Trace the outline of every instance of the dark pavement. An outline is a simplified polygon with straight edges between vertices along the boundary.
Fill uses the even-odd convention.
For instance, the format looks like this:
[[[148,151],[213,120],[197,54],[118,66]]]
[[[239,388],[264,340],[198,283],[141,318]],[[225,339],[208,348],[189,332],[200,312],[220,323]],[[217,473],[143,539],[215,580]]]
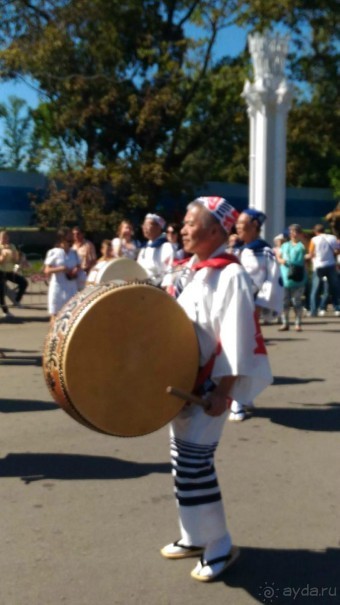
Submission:
[[[41,356],[48,325],[44,291],[37,288],[25,297],[26,308],[13,310],[13,318],[0,320],[1,348],[7,357],[0,362],[1,389],[0,400],[1,429],[0,476],[1,510],[0,605],[207,605],[248,605],[258,603],[336,604],[340,602],[339,451],[340,411],[339,354],[340,319],[331,316],[305,320],[302,333],[278,332],[278,325],[264,326],[275,382],[256,400],[256,410],[251,418],[240,424],[227,424],[217,455],[217,465],[229,526],[235,543],[241,546],[241,558],[220,580],[208,585],[197,583],[188,575],[196,560],[166,561],[159,555],[159,548],[178,537],[177,521],[168,456],[168,427],[147,436],[129,439],[101,435],[78,424],[54,403],[45,385],[41,367]]]

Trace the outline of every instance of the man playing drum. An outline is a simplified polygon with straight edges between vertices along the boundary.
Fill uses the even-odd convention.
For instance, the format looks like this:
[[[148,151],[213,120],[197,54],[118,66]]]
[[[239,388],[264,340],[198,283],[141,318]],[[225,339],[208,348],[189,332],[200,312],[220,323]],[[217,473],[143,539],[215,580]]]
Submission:
[[[167,559],[177,559],[201,555],[200,559],[191,573],[192,577],[200,581],[211,581],[233,563],[240,551],[233,544],[227,528],[222,499],[214,466],[214,454],[220,438],[227,415],[227,409],[232,399],[247,402],[257,395],[273,381],[264,343],[256,317],[253,294],[249,276],[236,258],[225,252],[227,236],[239,213],[224,199],[219,197],[200,197],[188,205],[182,232],[184,251],[193,255],[183,267],[175,285],[177,300],[195,326],[200,347],[200,367],[195,392],[206,400],[206,407],[190,404],[186,404],[171,423],[170,432],[172,468],[179,516],[180,538],[161,549],[161,554]]]

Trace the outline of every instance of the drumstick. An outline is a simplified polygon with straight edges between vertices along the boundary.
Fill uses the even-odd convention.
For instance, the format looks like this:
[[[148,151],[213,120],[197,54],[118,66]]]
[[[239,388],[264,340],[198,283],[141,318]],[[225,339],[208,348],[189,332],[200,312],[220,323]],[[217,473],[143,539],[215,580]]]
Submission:
[[[191,403],[194,403],[201,406],[202,407],[207,410],[211,407],[210,403],[200,398],[193,394],[171,386],[166,387],[166,391],[168,394],[176,396],[182,399]]]

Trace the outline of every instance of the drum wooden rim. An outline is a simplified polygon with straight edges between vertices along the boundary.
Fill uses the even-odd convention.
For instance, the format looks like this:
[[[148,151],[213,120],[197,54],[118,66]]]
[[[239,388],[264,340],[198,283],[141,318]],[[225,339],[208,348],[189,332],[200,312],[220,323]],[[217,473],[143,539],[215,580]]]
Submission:
[[[150,285],[134,283],[118,286],[112,283],[88,288],[74,297],[61,311],[47,340],[43,363],[45,378],[53,397],[74,419],[88,427],[104,433],[124,437],[143,435],[159,429],[175,417],[183,406],[183,400],[166,394],[166,388],[171,384],[189,392],[193,390],[199,362],[198,343],[193,325],[177,302],[163,291]],[[97,348],[87,347],[89,342],[97,342]]]

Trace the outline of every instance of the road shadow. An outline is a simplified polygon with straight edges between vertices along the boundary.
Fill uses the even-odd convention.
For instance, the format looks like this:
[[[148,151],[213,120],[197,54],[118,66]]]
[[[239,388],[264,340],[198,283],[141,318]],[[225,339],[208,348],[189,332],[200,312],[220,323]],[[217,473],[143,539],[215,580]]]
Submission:
[[[311,377],[313,378],[300,378],[288,376],[274,376],[273,385],[279,385],[300,384],[304,384],[312,382],[324,382],[325,380],[326,379]]]
[[[340,329],[328,329],[326,330],[327,334],[329,334],[336,333],[336,334],[340,333]],[[315,333],[325,333],[325,330],[318,330],[320,329],[315,330],[313,329],[309,331]]]
[[[21,324],[29,322],[42,323],[49,323],[50,319],[46,313],[46,316],[37,315],[31,316],[27,315],[23,316],[17,316],[11,315],[10,317],[6,317],[1,320],[1,323],[12,324],[12,325]]]
[[[336,402],[327,405],[318,407],[307,404],[299,404],[306,406],[302,408],[254,408],[252,417],[269,419],[272,422],[290,428],[307,431],[330,432],[336,432],[340,431],[340,403]]]
[[[59,409],[61,408],[56,404],[49,402],[33,400],[13,399],[0,399],[0,413],[15,413],[30,412],[47,411]]]
[[[239,560],[214,583],[224,582],[227,587],[239,588],[247,592],[255,600],[260,603],[284,605],[313,603],[319,605],[336,605],[340,599],[340,582],[339,578],[340,558],[340,549],[334,548],[328,548],[323,551],[315,551],[303,549],[296,550],[290,549],[273,549],[242,547]]]
[[[38,353],[37,349],[32,350],[22,349],[16,349],[5,347],[1,349],[5,354],[12,353],[18,353],[19,350],[21,353],[30,354],[30,353],[34,354]]]
[[[266,345],[279,344],[285,342],[292,342],[292,338],[290,338],[286,337],[286,338],[281,337],[274,338],[276,337],[267,337],[264,339]],[[300,338],[300,334],[294,341],[294,345],[296,343],[300,343],[305,342],[309,339],[301,337]]]
[[[28,355],[24,354],[20,355],[19,353],[15,354],[11,353],[10,357],[5,351],[5,357],[1,359],[1,366],[35,366],[42,367],[42,358],[41,354],[39,355]]]
[[[171,463],[140,463],[132,461],[128,461],[110,457],[51,453],[18,453],[16,454],[9,454],[4,458],[0,460],[0,477],[18,477],[28,484],[34,481],[49,479],[62,480],[105,480],[138,478],[153,473],[171,473]]]

